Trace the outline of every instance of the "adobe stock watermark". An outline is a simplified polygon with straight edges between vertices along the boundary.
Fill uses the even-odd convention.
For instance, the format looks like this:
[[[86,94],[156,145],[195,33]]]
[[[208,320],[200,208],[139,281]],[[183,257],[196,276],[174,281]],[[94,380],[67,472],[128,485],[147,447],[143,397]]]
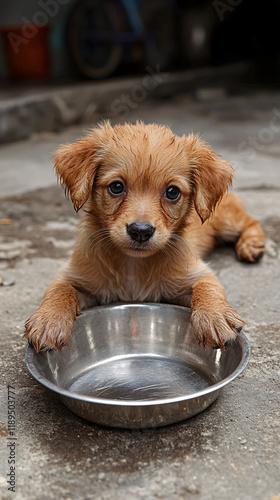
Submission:
[[[12,46],[15,53],[18,53],[20,45],[27,44],[29,40],[35,37],[38,32],[38,27],[46,26],[49,22],[50,18],[54,18],[58,13],[61,6],[65,5],[72,0],[37,0],[38,9],[29,20],[26,16],[22,16],[20,20],[21,20],[22,24],[21,35],[12,31],[8,33],[7,37]]]
[[[238,151],[239,155],[243,157],[246,161],[251,162],[255,159],[258,153],[263,152],[268,145],[272,143],[275,138],[275,136],[280,134],[280,110],[275,107],[272,111],[272,116],[269,122],[267,127],[261,128],[256,135],[252,136],[248,136],[247,139],[241,142],[238,147]]]
[[[7,448],[8,452],[7,467],[7,480],[8,490],[14,492],[16,491],[16,447],[17,443],[16,430],[16,397],[15,388],[9,385],[7,388],[7,428],[8,432],[7,439]]]
[[[129,92],[124,92],[110,104],[110,118],[114,118],[117,116],[122,119],[127,119],[129,116],[132,110],[134,110],[147,98],[148,94],[162,84],[164,80],[169,76],[169,73],[161,73],[159,64],[158,63],[154,69],[147,65],[145,69],[147,74],[142,78],[142,83],[137,85],[133,86]]]
[[[232,13],[236,7],[240,5],[243,1],[244,0],[214,0],[212,4],[221,22],[224,21],[225,18],[228,13]]]

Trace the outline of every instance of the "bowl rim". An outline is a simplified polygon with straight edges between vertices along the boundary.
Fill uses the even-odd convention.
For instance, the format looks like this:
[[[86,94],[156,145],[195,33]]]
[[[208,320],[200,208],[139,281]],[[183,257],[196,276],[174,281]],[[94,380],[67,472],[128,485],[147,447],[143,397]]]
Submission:
[[[232,373],[222,380],[206,388],[188,395],[170,398],[147,400],[118,400],[88,396],[77,393],[61,388],[41,374],[35,365],[34,358],[37,354],[33,346],[28,343],[25,355],[25,363],[31,375],[40,383],[47,388],[62,396],[76,400],[107,406],[128,407],[138,407],[164,405],[182,402],[199,398],[220,390],[240,375],[249,363],[251,352],[251,347],[248,339],[244,333],[240,332],[237,336],[235,342],[240,344],[242,355],[241,361]],[[97,306],[88,309],[82,312],[79,316],[85,315],[89,311],[95,309],[106,309],[109,307],[130,307],[161,306],[178,309],[190,312],[189,307],[163,303],[140,303],[135,302],[131,303],[120,303]]]

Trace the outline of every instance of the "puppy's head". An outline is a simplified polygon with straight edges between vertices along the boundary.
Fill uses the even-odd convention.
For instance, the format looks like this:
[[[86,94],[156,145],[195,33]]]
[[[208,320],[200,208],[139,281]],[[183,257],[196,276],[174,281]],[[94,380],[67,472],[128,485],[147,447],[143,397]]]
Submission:
[[[209,217],[231,183],[233,172],[231,165],[223,160],[210,148],[193,135],[179,137],[173,134],[168,127],[139,123],[113,127],[107,122],[73,144],[64,145],[58,151],[55,157],[55,169],[63,185],[70,196],[77,212],[85,204],[93,227],[102,234],[102,230],[106,231],[107,239],[125,255],[142,257],[154,254],[165,247],[172,236],[187,224],[188,215],[194,206],[203,223]]]

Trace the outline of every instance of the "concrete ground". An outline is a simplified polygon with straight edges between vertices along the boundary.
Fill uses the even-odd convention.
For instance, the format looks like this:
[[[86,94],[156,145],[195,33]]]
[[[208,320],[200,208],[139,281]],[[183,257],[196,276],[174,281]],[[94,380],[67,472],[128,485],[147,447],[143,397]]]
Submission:
[[[254,89],[249,93],[229,93],[223,88],[213,86],[165,100],[143,101],[129,111],[127,119],[133,121],[137,118],[168,124],[178,134],[191,131],[198,132],[224,157],[234,162],[236,169],[234,189],[242,198],[251,215],[259,219],[267,235],[267,253],[259,265],[249,265],[238,263],[233,248],[225,247],[215,251],[209,259],[216,273],[226,288],[229,303],[240,312],[247,323],[245,333],[251,342],[252,356],[248,367],[238,379],[226,387],[216,402],[204,412],[189,420],[163,428],[135,431],[98,427],[77,417],[64,407],[57,396],[38,384],[27,371],[24,360],[26,345],[22,338],[24,320],[38,307],[46,286],[70,254],[74,238],[77,216],[55,181],[51,168],[50,156],[57,145],[65,141],[73,140],[82,133],[81,127],[67,129],[58,134],[43,133],[26,141],[2,146],[0,157],[0,219],[12,219],[10,224],[0,226],[0,275],[7,284],[14,280],[14,286],[0,286],[1,382],[0,431],[1,440],[0,477],[1,499],[40,500],[142,499],[255,500],[280,500],[279,391],[280,370],[279,366],[280,200],[280,92]],[[13,410],[12,395],[14,391],[15,397],[16,430],[11,440],[8,416],[8,397]],[[11,465],[15,467],[15,492],[8,491],[7,475]],[[9,458],[15,461],[15,465],[8,463]]]

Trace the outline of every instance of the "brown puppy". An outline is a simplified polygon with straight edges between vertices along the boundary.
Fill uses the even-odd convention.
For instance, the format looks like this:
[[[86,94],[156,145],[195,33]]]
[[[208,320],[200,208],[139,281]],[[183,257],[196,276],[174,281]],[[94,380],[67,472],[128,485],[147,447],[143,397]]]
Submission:
[[[66,191],[70,195],[76,211],[84,207],[85,213],[79,227],[79,234],[70,262],[56,277],[47,289],[40,307],[27,321],[25,335],[38,352],[41,348],[59,348],[68,341],[76,316],[80,310],[94,305],[122,301],[168,302],[191,307],[194,333],[198,343],[224,348],[225,343],[237,335],[244,323],[238,313],[227,304],[224,288],[201,258],[204,253],[212,249],[219,240],[236,243],[237,256],[240,260],[255,262],[261,258],[265,249],[264,234],[258,222],[248,216],[240,200],[232,194],[224,196],[232,182],[233,168],[195,135],[177,137],[165,126],[137,124],[112,127],[106,122],[75,143],[62,146],[55,155],[55,169]]]

